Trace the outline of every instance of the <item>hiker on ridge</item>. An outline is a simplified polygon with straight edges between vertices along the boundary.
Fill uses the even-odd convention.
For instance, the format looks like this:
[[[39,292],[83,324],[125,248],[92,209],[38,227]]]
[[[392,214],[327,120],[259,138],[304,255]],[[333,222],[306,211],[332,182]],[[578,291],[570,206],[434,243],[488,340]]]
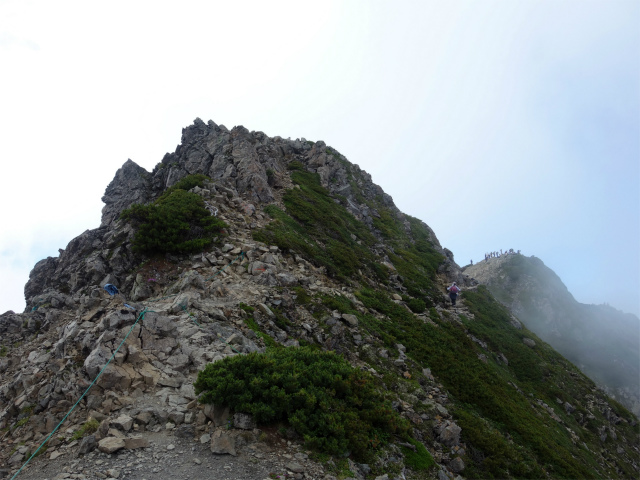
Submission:
[[[457,296],[460,291],[459,287],[456,284],[456,282],[452,282],[454,283],[449,287],[447,287],[447,291],[449,292],[449,296],[453,305],[455,308]]]

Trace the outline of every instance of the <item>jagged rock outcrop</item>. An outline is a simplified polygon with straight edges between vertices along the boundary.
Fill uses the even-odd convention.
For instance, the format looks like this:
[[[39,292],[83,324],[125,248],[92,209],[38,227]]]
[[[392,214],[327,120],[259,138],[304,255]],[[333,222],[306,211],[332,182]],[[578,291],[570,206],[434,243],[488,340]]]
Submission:
[[[318,173],[322,185],[331,192],[345,197],[348,211],[372,228],[374,218],[381,217],[376,209],[358,201],[353,188],[366,199],[381,198],[383,205],[391,210],[395,216],[405,222],[405,230],[410,228],[403,213],[396,208],[391,197],[372,181],[371,176],[321,141],[287,140],[277,137],[270,138],[261,132],[251,132],[241,126],[231,129],[198,119],[192,125],[183,129],[182,141],[173,153],[167,154],[151,173],[129,160],[119,169],[102,198],[105,203],[100,227],[86,232],[72,240],[57,258],[49,257],[41,261],[35,266],[25,287],[27,310],[43,303],[41,297],[48,292],[63,292],[71,295],[84,290],[90,285],[119,284],[128,291],[137,279],[126,275],[141,258],[131,251],[132,227],[119,219],[120,212],[136,203],[147,203],[158,197],[164,190],[189,174],[203,174],[212,178],[210,204],[213,209],[223,209],[230,197],[234,208],[242,209],[244,213],[256,211],[256,206],[275,201],[274,191],[290,184],[286,167],[292,162],[299,162],[309,171]],[[465,285],[469,278],[461,274],[451,252],[441,247],[433,231],[427,226],[429,241],[446,256],[447,260],[439,270],[450,279]],[[292,278],[281,278],[282,282],[292,282]],[[145,288],[138,282],[138,288]]]

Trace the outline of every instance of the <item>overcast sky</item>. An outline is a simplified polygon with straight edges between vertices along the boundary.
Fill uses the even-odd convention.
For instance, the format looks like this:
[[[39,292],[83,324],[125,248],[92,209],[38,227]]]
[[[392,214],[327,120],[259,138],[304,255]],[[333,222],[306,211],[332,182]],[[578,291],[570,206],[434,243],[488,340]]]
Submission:
[[[149,170],[179,143],[182,129],[198,117],[231,127],[239,125],[274,136],[323,140],[371,174],[402,210],[427,222],[460,265],[483,259],[485,251],[513,248],[540,258],[559,275],[580,303],[605,303],[638,316],[640,307],[640,4],[637,0],[399,1],[262,1],[222,2],[112,1],[108,2],[0,0],[0,193],[2,226],[0,230],[0,312],[24,310],[23,287],[35,262],[56,255],[74,236],[100,225],[101,197],[118,168],[129,158]]]

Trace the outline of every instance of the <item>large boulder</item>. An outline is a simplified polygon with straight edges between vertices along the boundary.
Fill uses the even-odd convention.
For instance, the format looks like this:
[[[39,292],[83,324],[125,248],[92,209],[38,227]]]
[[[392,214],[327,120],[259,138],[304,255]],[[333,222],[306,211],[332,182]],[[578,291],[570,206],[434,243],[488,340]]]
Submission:
[[[0,316],[0,336],[8,334],[16,334],[21,332],[22,328],[23,320],[21,315],[17,314],[10,310]]]
[[[105,226],[110,224],[119,217],[121,211],[136,203],[142,204],[146,203],[150,200],[147,190],[150,173],[131,160],[129,158],[116,173],[115,177],[107,187],[102,200],[105,204],[102,210],[102,216],[101,225]]]

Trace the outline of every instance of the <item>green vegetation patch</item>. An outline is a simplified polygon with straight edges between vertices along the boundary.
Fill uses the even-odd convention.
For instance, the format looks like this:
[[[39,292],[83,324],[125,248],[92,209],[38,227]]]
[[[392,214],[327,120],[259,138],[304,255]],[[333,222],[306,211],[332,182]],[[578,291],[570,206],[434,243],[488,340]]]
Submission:
[[[91,418],[86,422],[76,431],[74,433],[70,439],[70,441],[78,440],[82,438],[86,435],[95,432],[99,427],[100,423],[95,419]]]
[[[245,319],[246,326],[255,332],[259,338],[262,338],[267,348],[278,348],[282,346],[276,342],[272,337],[262,331],[257,323],[253,317]],[[253,309],[250,311],[254,311],[253,307],[247,307]]]
[[[259,424],[286,421],[302,436],[309,447],[333,454],[343,454],[350,451],[356,458],[364,458],[371,445],[371,439],[380,438],[381,434],[408,434],[408,423],[399,417],[378,391],[371,376],[367,373],[350,366],[348,362],[335,353],[318,351],[306,347],[276,349],[266,352],[226,358],[214,364],[209,364],[200,372],[194,385],[201,402],[228,405],[236,412],[251,413]]]
[[[286,209],[286,213],[274,205],[267,206],[264,211],[274,220],[263,229],[253,233],[253,239],[277,246],[286,251],[290,250],[302,253],[313,260],[318,265],[325,266],[329,274],[344,279],[358,275],[358,269],[373,269],[374,259],[367,246],[375,244],[375,239],[364,224],[351,215],[344,206],[336,202],[321,185],[318,174],[295,170],[291,175],[292,181],[300,187],[287,191],[283,198]]]
[[[397,343],[405,344],[407,356],[428,367],[445,386],[457,406],[453,412],[462,431],[463,440],[473,447],[466,464],[465,474],[471,478],[540,478],[543,474],[541,468],[559,478],[593,478],[599,467],[586,450],[572,444],[569,434],[545,413],[532,409],[533,398],[542,398],[550,405],[556,402],[552,397],[556,383],[546,373],[552,361],[549,352],[553,352],[559,362],[561,357],[550,349],[539,348],[540,353],[524,345],[521,339],[523,335],[533,335],[510,327],[508,312],[480,286],[477,293],[465,292],[465,303],[475,315],[475,320],[463,323],[441,320],[434,308],[429,312],[435,325],[424,323],[403,307],[395,303],[383,292],[364,288],[355,294],[365,306],[386,315],[388,320],[373,318],[367,315],[361,317],[361,325],[384,341],[387,346]],[[509,357],[509,367],[501,366],[494,361],[480,362],[478,355],[486,352],[468,338],[467,329]],[[575,431],[581,431],[584,439],[588,434],[571,418],[567,418]],[[519,394],[512,384],[533,392],[535,397]],[[564,377],[557,377],[556,381],[569,383],[569,374],[565,372]]]
[[[406,447],[402,447],[402,450],[405,457],[405,464],[415,471],[425,471],[435,465],[435,461],[429,452],[422,443],[414,439],[410,439],[409,442],[416,447],[415,451]]]
[[[145,205],[135,204],[122,212],[121,218],[132,223],[136,229],[133,241],[133,250],[140,253],[150,254],[157,253],[186,253],[200,251],[212,244],[214,236],[222,232],[227,226],[223,221],[214,216],[206,209],[203,199],[198,195],[186,190],[203,184],[204,175],[191,175],[183,179],[175,185],[166,190],[158,200],[151,204]]]

